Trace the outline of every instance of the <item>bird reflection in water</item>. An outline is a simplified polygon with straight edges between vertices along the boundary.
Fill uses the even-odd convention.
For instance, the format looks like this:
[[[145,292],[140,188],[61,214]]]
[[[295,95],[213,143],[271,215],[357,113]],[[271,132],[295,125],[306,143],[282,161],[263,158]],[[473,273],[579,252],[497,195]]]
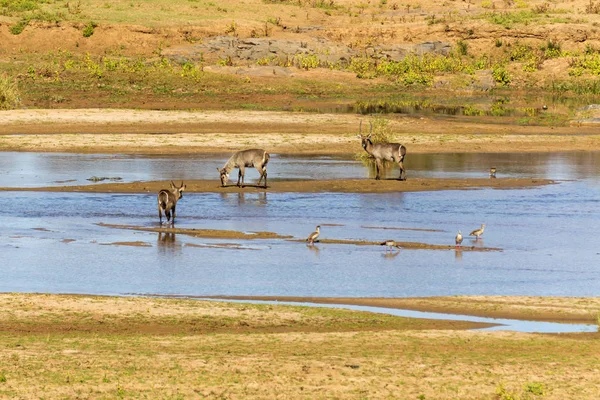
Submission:
[[[456,248],[455,251],[455,260],[459,262],[462,261],[463,254],[462,249],[458,248]]]
[[[399,249],[398,251],[386,251],[382,253],[382,257],[385,259],[391,260],[396,258],[400,253]]]
[[[314,253],[314,254],[317,258],[319,257],[319,253],[320,251],[319,247],[314,245],[315,244],[307,244],[306,246],[310,251]]]

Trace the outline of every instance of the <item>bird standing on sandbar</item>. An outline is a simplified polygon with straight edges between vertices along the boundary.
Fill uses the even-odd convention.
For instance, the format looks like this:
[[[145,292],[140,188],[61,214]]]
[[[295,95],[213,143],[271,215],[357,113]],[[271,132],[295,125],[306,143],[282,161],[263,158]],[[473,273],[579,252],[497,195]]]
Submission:
[[[476,239],[479,239],[484,232],[485,226],[487,225],[483,224],[480,226],[482,227],[471,232],[469,236],[476,236]]]
[[[383,246],[384,245],[389,247],[386,247],[386,252],[389,248],[390,251],[392,251],[394,247],[401,249],[401,247],[393,240],[385,240],[387,241],[381,243],[379,244]]]
[[[490,170],[490,174],[489,172],[490,178],[496,178],[496,169],[495,167],[491,167]]]
[[[306,240],[307,242],[308,240],[309,244],[314,244],[315,240],[319,237],[320,233],[320,225],[316,227],[316,231],[310,234]]]
[[[462,246],[461,245],[463,240],[463,237],[460,230],[459,230],[455,238],[455,243],[457,248]]]

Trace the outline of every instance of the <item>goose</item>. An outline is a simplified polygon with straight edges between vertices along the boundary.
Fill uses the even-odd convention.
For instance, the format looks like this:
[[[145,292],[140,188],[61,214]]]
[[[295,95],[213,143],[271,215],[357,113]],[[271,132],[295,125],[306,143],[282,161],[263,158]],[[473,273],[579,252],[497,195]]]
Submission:
[[[486,225],[482,223],[481,228],[475,230],[471,232],[469,236],[476,236],[476,239],[479,239],[482,234],[484,233],[484,229]]]
[[[460,247],[463,240],[463,237],[460,230],[459,230],[455,238],[456,247]]]
[[[399,249],[401,249],[401,247],[393,240],[387,240],[379,244],[381,245],[384,246],[382,245],[389,246],[386,248],[386,252],[389,248],[389,250],[393,250],[393,247],[395,247]]]
[[[308,240],[309,244],[314,244],[314,241],[319,237],[320,233],[320,225],[316,227],[316,231],[310,234],[306,240],[307,242]]]

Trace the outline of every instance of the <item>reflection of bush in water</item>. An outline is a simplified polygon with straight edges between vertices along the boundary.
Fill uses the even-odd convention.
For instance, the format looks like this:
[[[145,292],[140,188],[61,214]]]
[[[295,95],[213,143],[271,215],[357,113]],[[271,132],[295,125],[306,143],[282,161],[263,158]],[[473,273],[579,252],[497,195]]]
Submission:
[[[371,140],[374,144],[379,143],[389,143],[394,141],[389,125],[390,120],[380,116],[373,116],[369,122],[372,124],[372,129]],[[375,163],[375,159],[371,156],[361,147],[361,151],[355,154],[355,158],[375,171],[376,166]],[[369,133],[371,127],[363,123],[362,134],[364,135]],[[393,165],[390,161],[384,161],[384,168]]]

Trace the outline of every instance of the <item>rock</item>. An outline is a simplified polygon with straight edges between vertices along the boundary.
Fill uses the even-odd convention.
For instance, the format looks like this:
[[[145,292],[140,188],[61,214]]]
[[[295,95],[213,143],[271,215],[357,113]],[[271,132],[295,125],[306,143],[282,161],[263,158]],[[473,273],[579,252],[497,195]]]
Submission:
[[[120,177],[101,177],[93,176],[89,178],[87,178],[88,181],[97,182],[106,180],[115,181],[119,181],[123,179]]]

